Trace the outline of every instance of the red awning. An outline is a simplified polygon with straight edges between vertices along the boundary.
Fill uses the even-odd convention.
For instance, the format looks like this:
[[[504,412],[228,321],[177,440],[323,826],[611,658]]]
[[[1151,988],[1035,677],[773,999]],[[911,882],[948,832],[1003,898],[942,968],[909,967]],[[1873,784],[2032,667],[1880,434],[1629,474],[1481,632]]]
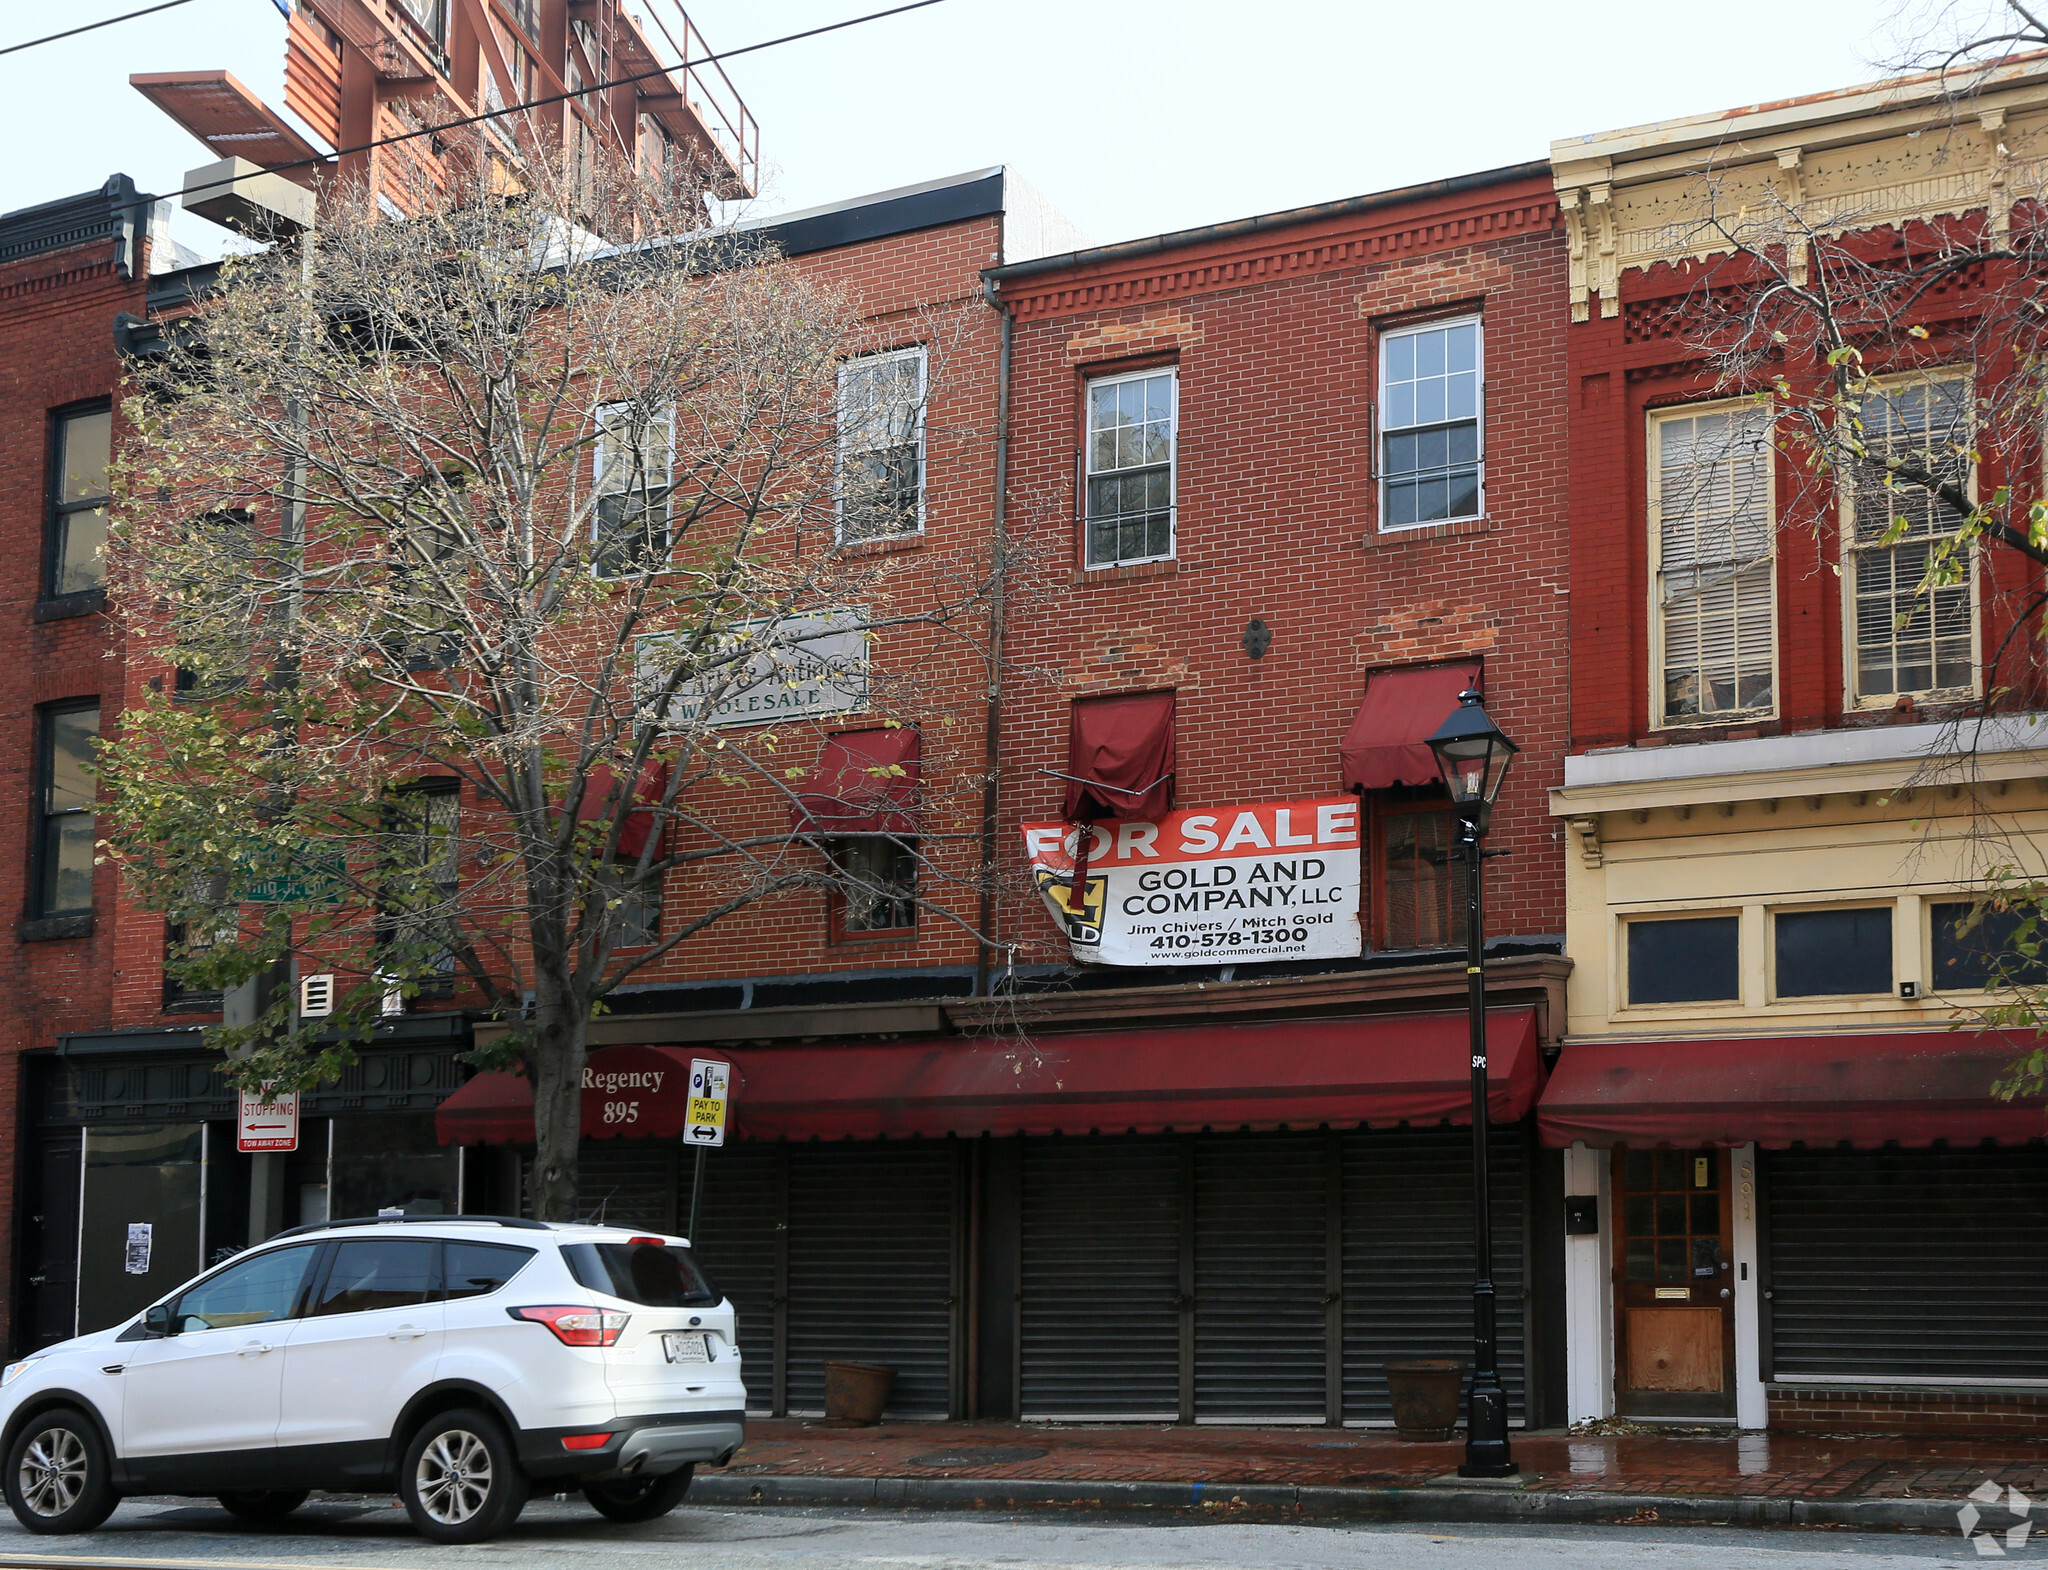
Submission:
[[[2014,1142],[2048,1136],[2048,1110],[2039,1103],[2005,1103],[1989,1089],[2031,1045],[2022,1036],[1941,1031],[1684,1041],[1598,1040],[1570,1042],[1557,1062],[1538,1110],[1542,1137],[1547,1145],[1728,1145],[1754,1141],[1767,1147],[1855,1145]]]
[[[1176,757],[1176,694],[1168,690],[1075,700],[1072,706],[1066,794],[1062,816],[1070,822],[1104,818],[1155,821],[1174,808]]]
[[[728,1053],[648,1046],[618,1046],[593,1051],[587,1059],[582,1094],[582,1133],[584,1138],[681,1138],[687,1118],[690,1064],[694,1056],[729,1061]],[[478,1074],[442,1103],[436,1114],[437,1136],[442,1143],[533,1142],[533,1092],[527,1079],[516,1071]]]
[[[735,1065],[733,1131],[739,1137],[805,1139],[1293,1128],[1455,1124],[1468,1122],[1470,1074],[1466,1015],[1457,1012],[1059,1036],[1013,1045],[984,1039],[753,1048],[738,1053],[616,1046],[591,1054],[582,1126],[589,1137],[673,1137],[682,1127],[680,1104],[690,1056],[714,1056]],[[522,1077],[480,1074],[442,1104],[436,1123],[442,1142],[531,1142],[531,1095]],[[1528,1115],[1540,1087],[1541,1067],[1533,1012],[1522,1008],[1488,1014],[1490,1119],[1510,1123]],[[603,1103],[629,1098],[635,1091],[602,1088],[608,1072],[645,1073],[671,1059],[683,1072],[650,1091],[631,1124],[605,1123]]]
[[[1374,673],[1340,749],[1345,790],[1382,789],[1397,785],[1435,784],[1441,777],[1427,740],[1458,705],[1459,695],[1469,687],[1481,691],[1482,667],[1479,661],[1384,670]]]
[[[880,833],[913,836],[918,832],[918,797],[920,782],[921,738],[917,727],[871,729],[841,733],[828,737],[817,766],[797,789],[790,822],[795,832],[819,834]]]
[[[609,822],[618,806],[618,784],[612,769],[600,763],[589,770],[578,814],[579,822]],[[621,826],[616,852],[618,858],[639,858],[659,823],[655,811],[628,811]],[[634,788],[633,803],[659,807],[667,788],[668,764],[658,759],[648,759],[643,763]]]

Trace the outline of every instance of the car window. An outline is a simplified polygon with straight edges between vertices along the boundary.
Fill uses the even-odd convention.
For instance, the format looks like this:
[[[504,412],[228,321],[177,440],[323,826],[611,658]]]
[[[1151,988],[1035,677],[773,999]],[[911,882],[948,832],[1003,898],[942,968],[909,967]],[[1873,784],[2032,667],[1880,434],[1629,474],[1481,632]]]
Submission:
[[[584,1286],[635,1303],[656,1307],[716,1306],[722,1295],[713,1287],[687,1247],[647,1242],[565,1244],[561,1251],[575,1278]]]
[[[336,1244],[332,1262],[308,1316],[313,1317],[419,1305],[435,1297],[435,1241],[425,1239],[382,1238],[344,1241]]]
[[[313,1244],[274,1250],[231,1265],[180,1295],[172,1312],[173,1325],[182,1332],[265,1323],[289,1318],[308,1267],[317,1252]]]
[[[455,1299],[484,1295],[501,1288],[516,1275],[535,1254],[534,1249],[496,1244],[448,1241],[444,1246],[444,1266],[447,1298]]]

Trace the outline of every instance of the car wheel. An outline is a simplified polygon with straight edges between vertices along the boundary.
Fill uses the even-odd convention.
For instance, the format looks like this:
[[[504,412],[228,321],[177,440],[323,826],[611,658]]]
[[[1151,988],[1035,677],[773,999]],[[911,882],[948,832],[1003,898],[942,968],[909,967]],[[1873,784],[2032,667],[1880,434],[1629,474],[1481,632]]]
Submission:
[[[216,1497],[223,1508],[245,1523],[260,1526],[273,1526],[282,1522],[308,1498],[309,1490],[241,1490],[221,1494]]]
[[[3,1481],[7,1500],[18,1521],[33,1534],[56,1535],[89,1532],[107,1520],[118,1500],[111,1483],[109,1459],[95,1424],[76,1409],[57,1408],[40,1414],[25,1424],[8,1450]]]
[[[667,1514],[682,1502],[692,1482],[694,1465],[686,1465],[677,1471],[656,1476],[627,1478],[588,1483],[583,1488],[586,1499],[601,1514],[612,1521],[622,1523],[646,1522]]]
[[[488,1540],[512,1524],[527,1501],[530,1485],[500,1424],[482,1411],[460,1409],[430,1418],[408,1444],[399,1480],[401,1497],[416,1531],[434,1542],[473,1543]]]

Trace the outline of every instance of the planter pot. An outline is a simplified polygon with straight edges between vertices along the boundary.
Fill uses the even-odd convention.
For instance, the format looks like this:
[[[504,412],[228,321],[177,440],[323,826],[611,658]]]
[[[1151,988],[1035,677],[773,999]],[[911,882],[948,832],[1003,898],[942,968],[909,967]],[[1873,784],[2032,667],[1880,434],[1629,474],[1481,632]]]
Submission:
[[[825,1421],[831,1426],[869,1426],[878,1423],[885,1407],[895,1370],[887,1366],[841,1361],[826,1361],[825,1366]]]
[[[1396,1431],[1403,1440],[1444,1442],[1454,1437],[1459,1423],[1459,1400],[1466,1364],[1457,1360],[1416,1360],[1385,1363],[1384,1370],[1388,1383]]]

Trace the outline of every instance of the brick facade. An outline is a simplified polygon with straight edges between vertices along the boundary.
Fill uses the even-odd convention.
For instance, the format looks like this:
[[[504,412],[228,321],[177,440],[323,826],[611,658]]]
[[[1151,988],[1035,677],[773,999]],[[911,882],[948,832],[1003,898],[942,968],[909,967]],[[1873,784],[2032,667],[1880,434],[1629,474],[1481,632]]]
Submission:
[[[1817,1434],[1867,1432],[1926,1437],[2048,1438],[2048,1395],[2030,1392],[1952,1390],[1906,1387],[1855,1389],[1773,1386],[1767,1392],[1770,1428],[1776,1431]]]

